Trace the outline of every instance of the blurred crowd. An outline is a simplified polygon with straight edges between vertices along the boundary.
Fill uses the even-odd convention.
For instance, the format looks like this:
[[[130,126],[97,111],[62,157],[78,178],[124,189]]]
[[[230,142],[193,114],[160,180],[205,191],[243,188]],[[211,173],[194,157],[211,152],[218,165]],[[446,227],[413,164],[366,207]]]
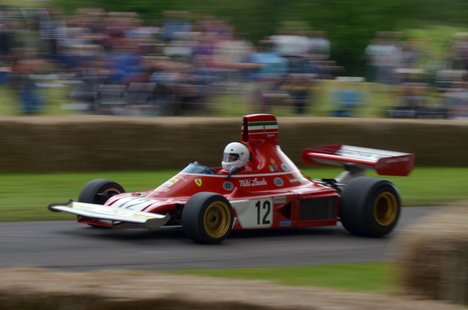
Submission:
[[[392,117],[413,118],[468,118],[468,33],[458,33],[453,40],[451,50],[437,63],[433,56],[424,51],[424,42],[413,41],[409,40],[405,41],[401,39],[402,34],[397,32],[379,32],[365,50],[368,61],[368,74],[371,80],[380,83],[397,85],[397,104],[388,110],[388,116]]]
[[[325,32],[283,29],[254,44],[238,33],[229,22],[210,16],[201,16],[185,11],[166,12],[158,26],[145,24],[134,12],[109,12],[99,9],[80,9],[73,15],[66,15],[60,9],[0,9],[0,84],[7,85],[17,93],[21,111],[26,114],[42,113],[46,101],[41,87],[65,87],[70,90],[67,102],[62,108],[84,113],[156,115],[187,115],[212,113],[214,96],[222,94],[246,94],[250,112],[268,112],[276,105],[289,105],[296,114],[305,114],[314,98],[314,85],[321,79],[338,79],[338,87],[333,88],[331,114],[337,116],[355,116],[357,107],[365,103],[366,94],[359,85],[366,81],[399,86],[399,103],[387,111],[390,117],[468,117],[467,71],[468,67],[468,34],[459,34],[453,45],[453,52],[444,65],[438,67],[437,72],[429,72],[423,65],[427,56],[416,42],[403,42],[398,33],[380,32],[364,51],[368,65],[368,77],[338,77],[346,72],[330,58],[331,46]],[[441,94],[435,105],[432,99],[434,88]]]
[[[202,17],[186,12],[166,12],[159,27],[146,25],[132,12],[108,12],[98,9],[81,9],[70,17],[55,9],[15,10],[0,11],[0,43],[1,83],[10,83],[18,93],[23,113],[39,113],[45,103],[38,88],[51,74],[72,89],[70,95],[70,104],[63,107],[91,113],[174,115],[193,113],[209,113],[210,106],[206,104],[210,97],[223,92],[237,92],[239,85],[250,85],[246,90],[250,95],[253,110],[263,111],[268,109],[270,99],[279,91],[288,93],[289,101],[296,106],[297,113],[303,113],[308,99],[308,87],[314,78],[330,78],[337,67],[329,59],[330,44],[322,32],[306,33],[279,33],[263,40],[256,46],[235,32],[231,24],[212,17]]]

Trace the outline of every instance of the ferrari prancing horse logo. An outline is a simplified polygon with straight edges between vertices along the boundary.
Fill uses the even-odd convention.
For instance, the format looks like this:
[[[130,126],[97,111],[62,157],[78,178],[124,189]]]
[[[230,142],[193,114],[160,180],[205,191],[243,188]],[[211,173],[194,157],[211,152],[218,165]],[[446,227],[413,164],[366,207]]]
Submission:
[[[194,181],[197,186],[200,187],[202,186],[202,179],[198,178],[197,177]]]

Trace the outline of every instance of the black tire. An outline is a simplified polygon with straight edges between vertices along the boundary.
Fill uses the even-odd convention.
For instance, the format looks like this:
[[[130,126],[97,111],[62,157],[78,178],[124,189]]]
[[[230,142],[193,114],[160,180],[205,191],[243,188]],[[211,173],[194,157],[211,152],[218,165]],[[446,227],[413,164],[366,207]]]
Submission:
[[[381,237],[386,235],[392,231],[396,225],[400,216],[401,204],[401,200],[398,191],[392,183],[386,180],[366,177],[360,177],[351,181],[345,188],[341,196],[340,219],[343,225],[348,232],[357,235],[371,237]]]
[[[96,179],[89,182],[84,186],[79,195],[78,202],[90,203],[103,205],[107,200],[113,196],[121,193],[125,193],[124,188],[119,184],[115,182],[103,179]]]
[[[182,215],[182,223],[183,229],[187,236],[199,243],[210,244],[216,244],[221,242],[228,236],[232,229],[234,215],[233,210],[228,200],[224,197],[215,193],[207,192],[201,192],[192,196],[183,208]]]

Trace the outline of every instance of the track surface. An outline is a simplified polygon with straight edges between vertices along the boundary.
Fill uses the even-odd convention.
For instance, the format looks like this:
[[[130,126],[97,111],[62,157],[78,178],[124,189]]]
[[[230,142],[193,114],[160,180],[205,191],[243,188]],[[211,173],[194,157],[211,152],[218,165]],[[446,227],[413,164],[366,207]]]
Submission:
[[[392,261],[391,245],[396,234],[409,224],[437,209],[426,207],[404,208],[397,229],[389,236],[382,239],[361,238],[350,235],[340,226],[333,227],[296,230],[241,232],[234,233],[220,245],[198,245],[189,240],[180,229],[167,229],[162,231],[134,230],[117,230],[95,229],[70,221],[0,223],[0,268],[19,267],[43,267],[67,270],[89,270],[106,268],[117,269],[159,269],[247,267],[356,262],[383,261]]]

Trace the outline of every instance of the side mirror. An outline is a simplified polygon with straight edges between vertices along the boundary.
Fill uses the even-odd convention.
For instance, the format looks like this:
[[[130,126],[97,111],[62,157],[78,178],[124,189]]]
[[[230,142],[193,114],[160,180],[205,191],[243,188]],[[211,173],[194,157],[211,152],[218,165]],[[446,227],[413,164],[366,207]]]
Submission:
[[[234,174],[239,173],[237,172],[241,171],[241,168],[237,167],[233,167],[229,170],[228,174],[229,175],[225,178],[228,179]]]

